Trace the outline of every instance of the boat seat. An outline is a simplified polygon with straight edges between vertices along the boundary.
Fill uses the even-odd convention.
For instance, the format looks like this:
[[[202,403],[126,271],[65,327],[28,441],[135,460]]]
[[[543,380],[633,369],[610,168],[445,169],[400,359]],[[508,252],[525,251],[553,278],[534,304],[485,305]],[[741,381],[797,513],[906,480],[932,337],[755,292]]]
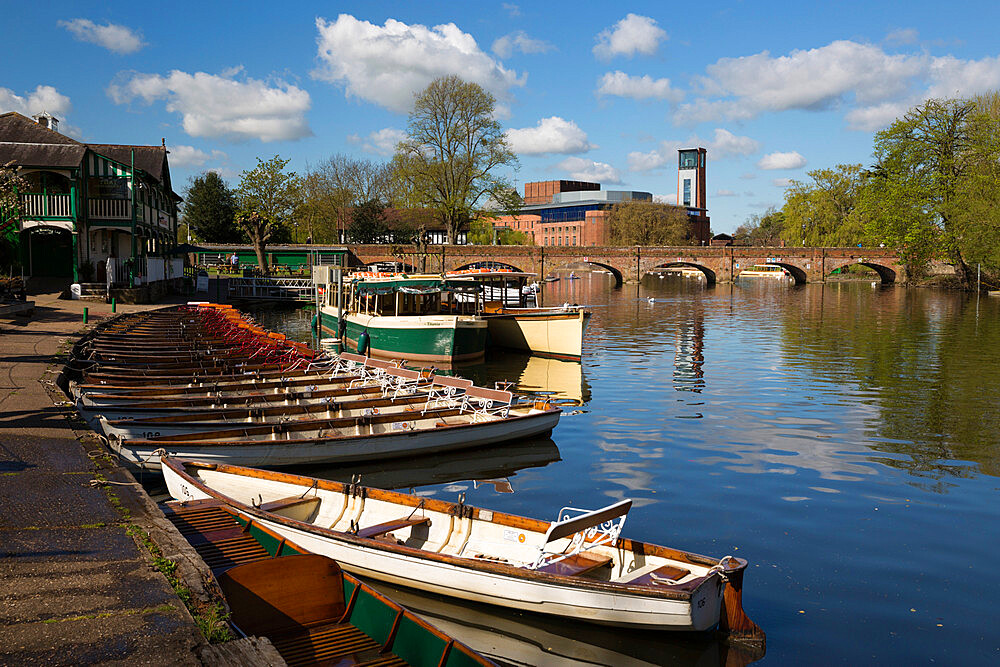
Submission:
[[[293,496],[262,503],[259,507],[260,510],[268,512],[275,512],[300,505],[314,502],[318,502],[320,498],[316,496],[303,497],[299,496]]]
[[[567,557],[561,560],[550,562],[536,569],[536,571],[565,576],[580,576],[607,565],[611,563],[613,559],[607,556],[595,556],[582,553]]]
[[[681,579],[691,573],[689,570],[679,567],[669,565],[665,565],[653,570],[652,570],[634,579],[624,582],[630,585],[640,585],[647,586],[668,585]]]
[[[375,538],[400,529],[423,524],[430,525],[431,521],[430,517],[425,516],[421,517],[407,517],[386,522],[365,528],[362,528],[357,531],[357,536],[367,538]]]

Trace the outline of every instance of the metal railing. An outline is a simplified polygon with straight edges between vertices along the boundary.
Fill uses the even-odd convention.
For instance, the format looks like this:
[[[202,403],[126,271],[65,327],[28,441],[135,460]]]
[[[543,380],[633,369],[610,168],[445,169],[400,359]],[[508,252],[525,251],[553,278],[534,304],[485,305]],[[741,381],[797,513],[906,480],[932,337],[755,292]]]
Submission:
[[[252,300],[295,301],[310,302],[315,300],[315,286],[311,279],[268,277],[229,278],[228,283],[229,299]]]

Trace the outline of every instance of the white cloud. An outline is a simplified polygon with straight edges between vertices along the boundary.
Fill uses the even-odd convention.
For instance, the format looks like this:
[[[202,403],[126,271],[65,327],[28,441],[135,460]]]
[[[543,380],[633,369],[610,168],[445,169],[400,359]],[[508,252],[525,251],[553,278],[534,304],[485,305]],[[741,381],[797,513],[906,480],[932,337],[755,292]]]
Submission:
[[[776,178],[772,180],[772,185],[783,188],[788,187],[792,183],[792,179],[788,178]]]
[[[400,113],[406,113],[412,108],[413,98],[436,78],[453,74],[480,85],[501,100],[509,98],[511,87],[524,85],[526,79],[505,68],[481,50],[472,36],[450,23],[429,28],[419,24],[410,25],[388,18],[382,27],[342,13],[336,21],[330,22],[317,17],[319,67],[312,73],[315,78],[344,86],[346,94],[374,103]]]
[[[169,147],[170,162],[173,166],[184,167],[200,167],[210,160],[221,160],[227,157],[225,152],[218,150],[214,150],[209,153],[188,145],[174,145]]]
[[[491,49],[493,53],[502,58],[506,58],[516,51],[526,54],[546,53],[555,49],[554,45],[543,40],[531,38],[523,31],[519,30],[500,37],[493,42]]]
[[[141,33],[121,25],[110,23],[99,25],[87,19],[78,18],[67,21],[63,20],[58,21],[58,25],[68,30],[80,41],[96,44],[113,52],[121,54],[127,54],[137,52],[146,45],[142,40]]]
[[[512,17],[516,17],[521,15],[520,9],[519,5],[511,3],[502,3],[502,8]]]
[[[507,139],[514,153],[522,155],[563,154],[582,153],[597,147],[589,143],[586,133],[573,122],[557,116],[541,119],[534,128],[511,129],[506,132]]]
[[[371,132],[365,138],[358,135],[349,135],[347,138],[348,142],[359,146],[366,152],[385,156],[392,155],[395,151],[397,145],[406,138],[407,135],[405,131],[394,128],[385,128]]]
[[[758,152],[761,146],[759,142],[747,136],[739,136],[721,128],[716,128],[714,132],[714,139],[708,142],[706,147],[712,157],[719,159],[735,156],[744,156]]]
[[[557,166],[568,173],[571,178],[576,180],[615,184],[620,184],[622,180],[620,171],[609,164],[577,157],[571,157],[560,162]]]
[[[630,152],[627,157],[630,171],[647,171],[659,168],[671,160],[670,150],[666,145],[661,149],[657,149],[647,152]]]
[[[14,111],[26,116],[31,116],[43,111],[47,111],[61,120],[65,120],[65,116],[70,113],[72,107],[69,97],[61,94],[53,86],[40,85],[25,97],[16,94],[11,90],[0,86],[0,113],[4,113]]]
[[[722,197],[737,197],[740,195],[732,190],[724,189],[718,189],[715,194],[715,196]]]
[[[258,139],[265,142],[298,139],[312,134],[304,115],[312,105],[309,93],[295,86],[279,82],[273,85],[247,77],[237,80],[238,69],[216,75],[199,72],[191,74],[173,69],[166,77],[154,74],[126,73],[109,87],[108,94],[115,103],[122,104],[138,98],[147,104],[165,98],[168,111],[182,114],[185,133],[197,137],[219,137],[235,140]]]
[[[760,143],[750,137],[736,135],[722,128],[716,128],[712,140],[707,141],[695,135],[684,141],[663,141],[658,148],[648,152],[633,152],[628,154],[629,170],[634,171],[647,171],[675,162],[679,149],[697,146],[705,147],[709,161],[752,154],[760,150]]]
[[[757,166],[763,170],[772,170],[797,169],[806,165],[807,161],[802,155],[795,151],[790,152],[777,152],[766,155],[758,161]]]
[[[667,204],[676,205],[677,201],[677,197],[676,192],[672,194],[663,195],[655,194],[653,196],[653,201],[656,203],[662,203]]]
[[[666,78],[654,79],[648,75],[640,76],[631,76],[619,71],[604,73],[597,91],[598,95],[610,95],[630,98],[640,100],[653,98],[667,100],[671,102],[679,102],[684,96],[684,92],[671,88],[671,81]]]
[[[752,180],[757,178],[757,174],[752,172],[743,172],[745,173],[741,174],[739,178],[742,180]]]
[[[667,38],[667,33],[656,25],[656,21],[649,17],[629,13],[625,18],[619,21],[612,27],[604,30],[596,36],[597,43],[593,48],[594,55],[603,60],[609,60],[615,56],[622,55],[630,57],[638,53],[649,55],[655,53],[661,41]]]
[[[818,48],[792,51],[786,56],[773,57],[767,52],[736,58],[722,58],[706,68],[706,75],[697,80],[702,96],[678,107],[674,114],[674,122],[693,124],[720,119],[746,120],[767,112],[778,112],[792,109],[819,111],[844,108],[849,128],[868,131],[883,127],[905,110],[931,97],[964,97],[1000,87],[1000,57],[989,57],[978,60],[961,60],[950,56],[934,57],[925,53],[889,54],[877,46],[842,39]]]

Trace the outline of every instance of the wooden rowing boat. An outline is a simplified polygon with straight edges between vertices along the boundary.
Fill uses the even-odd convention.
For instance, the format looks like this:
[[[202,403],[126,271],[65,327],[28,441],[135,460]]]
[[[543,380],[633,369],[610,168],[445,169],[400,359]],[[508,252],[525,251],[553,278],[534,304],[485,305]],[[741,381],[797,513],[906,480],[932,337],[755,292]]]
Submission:
[[[276,467],[371,460],[451,451],[495,443],[548,435],[557,424],[561,413],[560,409],[545,403],[522,406],[512,405],[513,397],[509,392],[470,387],[460,401],[426,409],[334,420],[314,420],[257,426],[251,425],[226,430],[165,435],[133,428],[128,422],[113,426],[104,416],[98,417],[109,438],[109,446],[128,464],[147,469],[159,469],[158,452],[165,451],[173,455],[245,465]]]
[[[448,596],[587,622],[644,629],[702,631],[717,627],[737,637],[763,642],[763,633],[742,610],[742,581],[747,562],[736,557],[714,558],[619,537],[631,502],[626,500],[593,512],[563,508],[557,521],[549,522],[402,493],[236,466],[162,457],[162,467],[169,493],[178,500],[216,499],[251,516],[256,522],[316,553],[334,557],[348,572]]]
[[[311,553],[240,513],[215,501],[197,501],[190,503],[167,503],[163,512],[210,567],[231,611],[230,622],[244,635],[268,637],[288,665],[360,665],[386,667],[409,664],[418,667],[467,667],[494,664],[349,574],[345,574],[333,559]]]

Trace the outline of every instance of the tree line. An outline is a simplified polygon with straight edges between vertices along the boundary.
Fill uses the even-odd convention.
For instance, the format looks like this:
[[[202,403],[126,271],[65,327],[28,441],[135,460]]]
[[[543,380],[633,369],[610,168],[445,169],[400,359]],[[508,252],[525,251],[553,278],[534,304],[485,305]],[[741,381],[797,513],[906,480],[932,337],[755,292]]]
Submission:
[[[792,182],[785,191],[784,206],[753,215],[735,230],[735,238],[757,245],[843,246],[859,244],[888,247],[899,252],[912,278],[921,276],[931,258],[939,258],[953,265],[959,282],[965,289],[975,286],[977,266],[982,267],[987,285],[1000,282],[1000,93],[993,92],[968,99],[931,99],[911,109],[874,137],[872,165],[844,164],[807,172],[807,179]]]

